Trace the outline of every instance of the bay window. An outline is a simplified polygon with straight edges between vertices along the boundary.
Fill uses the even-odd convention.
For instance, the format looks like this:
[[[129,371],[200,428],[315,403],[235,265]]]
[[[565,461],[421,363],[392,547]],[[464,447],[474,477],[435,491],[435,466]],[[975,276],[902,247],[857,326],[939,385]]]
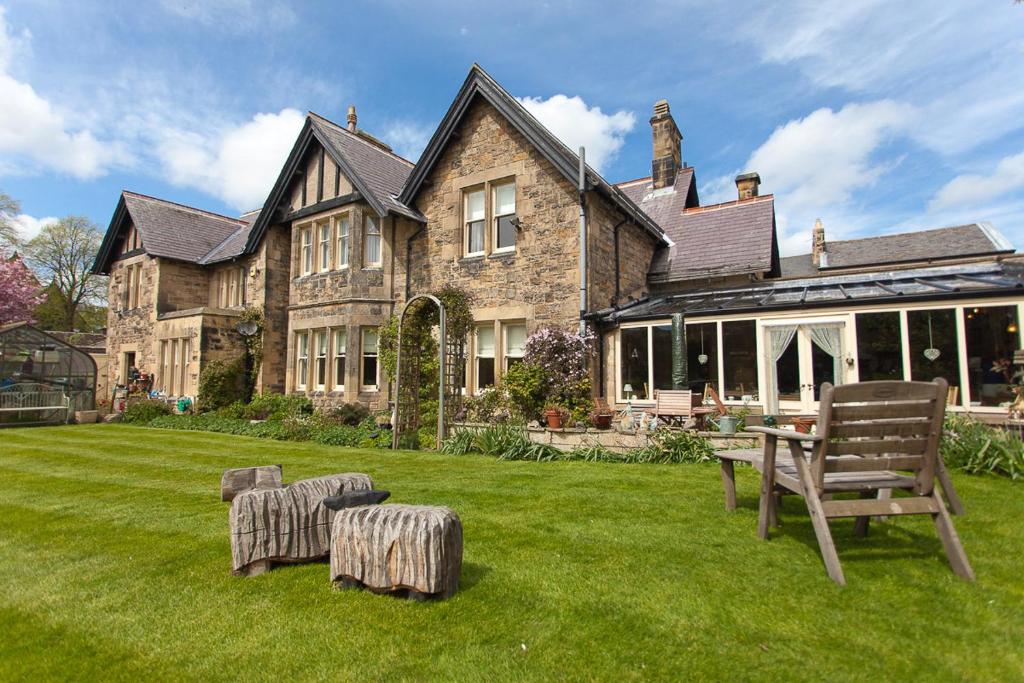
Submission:
[[[314,367],[315,387],[318,390],[323,390],[326,384],[327,366],[327,334],[326,330],[321,330],[314,333],[315,363]]]
[[[300,231],[301,257],[301,271],[303,275],[308,275],[312,273],[313,269],[313,254],[312,229],[307,227]]]
[[[380,267],[382,263],[381,234],[379,219],[377,217],[368,215],[364,217],[364,260],[363,264],[364,268],[373,268]]]
[[[485,196],[483,188],[465,192],[464,211],[465,255],[470,256],[481,255],[485,252],[484,237],[485,213]]]
[[[347,333],[344,329],[334,330],[334,387],[338,390],[343,390],[345,383]]]
[[[325,272],[330,270],[331,265],[330,254],[331,234],[329,222],[324,222],[318,226],[318,230],[319,242],[318,246],[319,254],[319,272]]]
[[[295,382],[297,390],[305,390],[307,385],[309,365],[309,336],[307,332],[301,332],[296,335],[296,357]]]
[[[378,332],[375,327],[374,329],[364,329],[362,332],[362,362],[361,385],[363,390],[376,391],[378,386]]]
[[[517,230],[513,221],[516,217],[516,200],[515,195],[516,189],[515,182],[513,181],[493,186],[493,193],[492,204],[494,216],[493,220],[494,228],[493,236],[494,244],[494,251],[509,251],[514,250]]]
[[[494,385],[495,381],[495,345],[494,324],[488,324],[476,328],[475,343],[476,373],[476,390],[479,391]]]
[[[349,264],[350,219],[347,214],[338,218],[337,229],[337,245],[336,249],[337,257],[337,268],[346,268]]]

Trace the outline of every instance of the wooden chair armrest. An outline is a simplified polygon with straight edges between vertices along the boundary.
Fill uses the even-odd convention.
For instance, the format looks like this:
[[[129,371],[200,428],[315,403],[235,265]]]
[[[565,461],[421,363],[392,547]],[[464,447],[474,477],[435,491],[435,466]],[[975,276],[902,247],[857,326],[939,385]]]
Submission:
[[[822,436],[800,432],[793,430],[786,430],[774,428],[758,426],[751,426],[746,428],[746,431],[762,433],[767,436],[780,438],[792,441],[822,441]]]

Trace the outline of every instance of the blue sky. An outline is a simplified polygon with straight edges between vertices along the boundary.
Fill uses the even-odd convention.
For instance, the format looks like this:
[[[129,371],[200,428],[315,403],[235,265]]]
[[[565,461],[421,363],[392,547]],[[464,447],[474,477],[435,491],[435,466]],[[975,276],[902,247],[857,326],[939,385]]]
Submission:
[[[475,60],[571,145],[584,144],[608,180],[618,181],[649,175],[651,144],[648,121],[654,101],[666,97],[684,134],[683,157],[696,171],[703,203],[734,199],[733,177],[741,171],[759,171],[765,192],[774,192],[784,254],[807,252],[814,218],[821,217],[832,240],[988,219],[1018,246],[1024,246],[1024,5],[1007,0],[962,1],[672,2],[308,2],[291,4],[272,0],[171,0],[147,2],[0,2],[0,189],[22,202],[19,224],[28,235],[51,217],[81,213],[105,228],[122,187],[229,214],[261,205],[308,109],[342,122],[349,103],[358,106],[360,125],[414,160]]]

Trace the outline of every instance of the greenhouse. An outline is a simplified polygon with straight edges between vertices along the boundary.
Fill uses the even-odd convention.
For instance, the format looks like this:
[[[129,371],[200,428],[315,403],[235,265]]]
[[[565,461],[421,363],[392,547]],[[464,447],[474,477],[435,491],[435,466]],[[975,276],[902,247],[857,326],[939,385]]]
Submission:
[[[95,410],[96,365],[93,359],[83,351],[25,323],[13,323],[0,327],[0,426],[70,422],[76,411]]]

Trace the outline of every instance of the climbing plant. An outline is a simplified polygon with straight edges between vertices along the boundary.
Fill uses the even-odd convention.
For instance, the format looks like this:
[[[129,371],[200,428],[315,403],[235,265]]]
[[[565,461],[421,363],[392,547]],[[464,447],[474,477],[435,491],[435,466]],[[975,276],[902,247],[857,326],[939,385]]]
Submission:
[[[259,306],[251,306],[244,309],[240,317],[240,322],[253,322],[258,326],[255,333],[247,337],[243,337],[252,362],[249,379],[250,386],[254,387],[261,369],[263,354],[263,332],[265,325],[265,318],[263,308]]]

